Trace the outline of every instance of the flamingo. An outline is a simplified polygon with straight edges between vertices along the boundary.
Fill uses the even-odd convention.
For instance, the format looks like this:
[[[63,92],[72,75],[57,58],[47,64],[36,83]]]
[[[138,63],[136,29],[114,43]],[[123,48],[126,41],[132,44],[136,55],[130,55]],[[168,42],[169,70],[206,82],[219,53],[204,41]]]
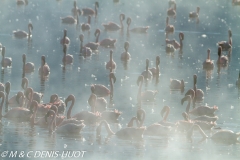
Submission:
[[[115,133],[112,131],[107,121],[103,120],[104,121],[101,121],[96,130],[96,134],[98,138],[99,137],[101,136],[101,129],[102,125],[104,125],[108,133],[108,136],[115,135],[120,139],[129,140],[141,140],[143,138],[143,134],[145,130],[145,127],[137,127],[139,128],[133,127],[129,127],[123,128],[118,131]]]
[[[96,96],[93,92],[93,91],[91,87],[92,93],[89,98],[88,100],[88,104],[92,107],[95,105],[95,110],[96,112],[100,112],[100,113],[106,110],[107,108],[107,100],[103,97],[97,97],[95,104],[93,104],[91,100],[92,98],[92,96]]]
[[[155,99],[157,93],[159,93],[155,90],[156,91],[151,90],[147,90],[143,92],[141,92],[142,85],[144,80],[144,78],[141,74],[138,78],[137,83],[138,87],[139,85],[138,94],[138,99],[137,97],[139,104],[142,100],[143,101],[153,102]]]
[[[186,109],[186,113],[191,114],[196,116],[200,116],[204,115],[209,116],[213,116],[215,111],[219,109],[218,108],[217,106],[209,107],[211,106],[200,106],[193,109],[189,111],[191,102],[193,98],[192,97],[191,95],[186,95],[181,101],[182,106],[184,102],[187,101],[188,101],[188,103]]]
[[[95,2],[95,9],[94,10],[90,8],[82,8],[83,15],[86,16],[91,15],[95,15],[96,18],[97,16],[97,12],[99,7],[99,3],[97,2]]]
[[[196,12],[190,12],[189,15],[190,18],[198,18],[199,16],[200,7],[197,7],[197,8]]]
[[[232,0],[232,4],[235,5],[240,5],[240,0]]]
[[[117,39],[106,38],[102,40],[99,42],[98,42],[98,38],[99,38],[101,32],[100,29],[96,29],[95,33],[96,39],[96,43],[100,43],[99,44],[99,45],[107,48],[113,48],[114,47],[116,42],[117,42]]]
[[[221,46],[222,48],[222,50],[226,51],[231,49],[232,47],[232,31],[230,29],[228,30],[229,40],[227,41],[222,41],[218,42],[218,46]]]
[[[194,82],[193,85],[194,83],[193,90],[192,89],[188,90],[186,94],[185,95],[185,96],[191,94],[194,99],[193,105],[195,106],[195,102],[198,101],[202,101],[204,98],[204,93],[201,89],[197,89],[196,82],[197,84],[197,76],[196,73],[193,77]],[[194,97],[193,95],[194,93]]]
[[[90,26],[91,22],[91,17],[92,16],[88,15],[88,22],[86,23],[81,24],[81,27],[82,31],[89,31],[91,28],[91,24]]]
[[[156,67],[151,68],[149,69],[152,73],[153,76],[155,76],[159,75],[159,70],[160,60],[160,56],[156,56]]]
[[[57,107],[58,109],[58,114],[64,114],[66,107],[65,102],[62,101],[64,100],[61,100],[57,94],[53,94],[52,96],[51,94],[50,101],[49,103]]]
[[[15,37],[20,39],[28,37],[28,38],[32,37],[32,33],[33,27],[32,23],[29,23],[28,26],[28,32],[19,30],[15,31],[13,31],[13,33]]]
[[[113,50],[110,50],[110,59],[107,63],[106,65],[106,69],[109,69],[110,71],[111,72],[116,69],[117,66],[114,60],[113,59],[113,55],[112,57],[113,53]]]
[[[146,70],[141,73],[143,74],[141,74],[144,78],[146,80],[151,80],[152,78],[152,73],[149,69],[149,59],[146,59]]]
[[[99,36],[97,29],[94,34],[96,38],[96,42],[90,42],[84,45],[84,47],[87,47],[94,51],[96,51],[98,48],[100,44],[97,42],[97,40]]]
[[[5,57],[5,46],[3,46],[2,49],[2,58],[1,63],[2,67],[6,68],[7,67],[11,67],[12,63],[12,58],[10,57]]]
[[[71,24],[69,25],[74,24],[76,23],[79,24],[79,19],[78,15],[81,15],[82,14],[80,10],[77,10],[76,18],[75,18],[72,16],[60,17],[61,20],[63,24]]]
[[[79,8],[77,7],[76,0],[74,1],[74,5],[72,6],[74,6],[71,11],[72,11],[73,15],[75,16],[79,14],[81,15],[81,12]]]
[[[10,110],[4,115],[2,115],[2,109],[5,98],[5,96],[4,92],[1,91],[0,94],[0,98],[2,99],[0,105],[0,116],[6,118],[6,119],[18,122],[24,122],[29,121],[31,117],[33,112],[30,110],[26,108],[23,108],[23,106],[18,107],[14,108],[13,108]]]
[[[141,27],[137,27],[130,29],[129,28],[129,27],[131,23],[131,19],[129,16],[127,19],[127,25],[128,25],[127,29],[128,33],[130,31],[136,33],[146,33],[147,31],[150,27],[149,26]]]
[[[185,85],[184,83],[184,80],[182,79],[183,80],[174,79],[170,79],[170,89],[175,90],[181,90],[183,93]]]
[[[45,59],[45,55],[42,55],[41,58],[42,63],[41,61],[41,67],[39,69],[39,74],[46,77],[49,76],[50,72],[50,68],[46,62]]]
[[[94,94],[98,97],[106,97],[110,95],[110,91],[106,86],[99,84],[92,84],[91,87],[91,92],[92,90]]]
[[[30,94],[28,93],[27,93],[29,81],[28,80],[25,76],[23,79],[22,77],[22,81],[21,85],[24,91],[25,91],[25,95]],[[34,90],[33,95],[33,100],[35,100],[39,103],[40,103],[43,97],[43,94],[39,92],[35,92]],[[29,99],[29,98],[27,95],[26,97]]]
[[[167,54],[168,53],[174,53],[176,49],[174,47],[172,44],[167,44],[165,48]]]
[[[167,119],[170,111],[170,107],[168,106],[164,106],[162,110],[161,111],[161,115],[163,118],[163,120],[158,123],[164,126],[174,127],[177,125],[174,123],[168,122]],[[165,112],[165,116],[164,114]]]
[[[173,8],[169,8],[167,11],[167,15],[170,17],[174,17],[175,20],[176,16],[176,2],[173,2],[171,5],[173,4],[175,6]],[[169,4],[170,4],[170,3],[169,2]]]
[[[71,94],[71,95],[68,96],[65,100],[66,107],[69,101],[71,101],[71,104],[68,110],[67,115],[67,119],[74,119],[79,121],[84,120],[84,123],[87,125],[92,125],[96,124],[96,122],[100,119],[100,115],[97,111],[96,114],[94,110],[96,106],[92,107],[92,112],[86,111],[82,111],[78,113],[77,113],[73,116],[71,116],[71,111],[74,105],[75,101],[75,96]],[[96,96],[92,96],[90,100],[91,101],[92,101],[91,103],[95,104],[96,100]]]
[[[222,54],[222,48],[220,45],[218,48],[218,57],[217,64],[220,65],[224,66],[228,64],[228,57],[223,55]]]
[[[169,33],[173,33],[175,29],[173,25],[169,25],[169,17],[167,17],[166,20],[166,29],[165,27],[166,36],[166,38]]]
[[[80,53],[85,57],[90,57],[92,54],[92,50],[88,47],[83,47],[83,43],[84,35],[82,34],[81,33],[79,37],[80,41]]]
[[[62,61],[64,64],[72,64],[73,62],[73,55],[68,54],[66,53],[67,49],[67,45],[65,44],[64,43],[64,48],[63,49],[64,55]]]
[[[24,54],[22,55],[23,67],[23,72],[25,73],[29,73],[34,72],[35,68],[34,63],[30,62],[27,62],[26,64],[26,54]]]
[[[145,128],[147,129],[144,131],[144,135],[153,136],[167,136],[171,130],[171,127],[162,125],[163,124],[158,123],[154,123],[149,126]],[[143,126],[143,123],[145,119],[145,111],[142,109],[138,109],[137,113],[137,117],[133,117],[129,123],[128,122],[128,127],[133,127],[133,122],[135,119],[138,128]]]
[[[205,133],[201,128],[199,125],[195,124],[195,126],[194,124],[190,130],[189,130],[187,134],[187,138],[192,142],[192,138],[193,130],[195,129],[199,130],[198,131],[202,136],[202,140],[200,142],[206,139],[207,138],[209,138],[213,140],[215,142],[225,144],[231,144],[240,143],[240,141],[238,139],[240,136],[240,132],[236,133],[235,133],[231,130],[221,130],[215,133],[210,137],[208,137]]]
[[[184,35],[181,31],[179,34],[179,44],[175,39],[173,40],[166,39],[166,44],[170,44],[174,46],[173,47],[177,50],[178,49],[182,50],[183,45],[182,41],[184,40]]]
[[[79,124],[69,123],[56,127],[52,124],[56,123],[56,112],[52,110],[49,110],[47,114],[47,116],[52,116],[52,119],[49,125],[48,124],[49,131],[50,133],[55,132],[63,134],[79,134],[80,132],[85,126],[84,124]]]
[[[16,2],[18,6],[23,5],[28,5],[28,0],[17,0],[17,2]]]
[[[104,26],[105,30],[112,31],[116,31],[120,29],[124,29],[122,28],[124,27],[122,22],[125,18],[125,14],[120,14],[119,19],[120,17],[120,22],[121,26],[120,26],[117,24],[113,22],[109,22],[106,24],[101,24]]]
[[[214,67],[214,65],[213,60],[210,59],[210,55],[211,51],[212,50],[208,49],[207,52],[208,53],[207,58],[203,63],[203,68],[206,69],[213,69]]]
[[[121,60],[123,61],[127,61],[131,59],[131,56],[129,52],[128,51],[129,46],[129,42],[125,42],[124,45],[125,53],[124,51],[121,55]]]
[[[65,44],[69,45],[70,44],[70,40],[67,36],[67,31],[68,30],[64,29],[64,35],[60,42],[63,46]]]

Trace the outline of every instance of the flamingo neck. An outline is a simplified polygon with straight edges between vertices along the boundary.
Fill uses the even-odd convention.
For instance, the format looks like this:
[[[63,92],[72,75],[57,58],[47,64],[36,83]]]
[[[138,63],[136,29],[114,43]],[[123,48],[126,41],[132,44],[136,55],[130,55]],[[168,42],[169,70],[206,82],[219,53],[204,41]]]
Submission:
[[[110,100],[112,100],[113,96],[113,91],[114,89],[113,84],[113,80],[111,76],[110,79]]]
[[[54,112],[52,119],[49,126],[49,132],[53,132],[55,130],[56,124],[56,113]]]
[[[123,19],[122,21],[122,16],[120,16],[120,20],[121,28],[122,30],[124,26],[123,25],[123,21],[122,23]]]
[[[186,108],[186,112],[188,115],[190,108],[191,102],[191,98],[189,96],[188,100],[188,103]]]
[[[80,45],[80,53],[82,53],[83,43],[81,40]]]
[[[167,120],[169,113],[169,109],[167,108],[166,112],[163,119],[164,121],[168,121]]]
[[[139,121],[138,119],[135,121],[139,122],[137,123],[138,127],[142,127],[145,119],[145,111],[141,109],[140,109],[138,113],[139,115],[140,116],[141,116],[141,118]],[[141,115],[142,114],[142,117]]]
[[[27,105],[27,108],[30,108],[31,102],[32,104],[33,96],[33,91],[31,89],[30,93],[30,97]]]
[[[98,43],[99,36],[99,32],[96,37],[96,43]]]
[[[71,111],[73,107],[75,102],[75,98],[72,98],[72,102],[71,105],[68,110],[67,115],[67,119],[70,119],[71,117]]]
[[[210,53],[208,51],[208,54],[207,59],[210,60]]]
[[[4,117],[2,115],[2,110],[4,101],[5,99],[3,95],[2,98],[0,106],[0,118]]]
[[[38,106],[34,106],[34,112],[32,116],[30,121],[31,125],[32,125],[36,124],[35,120],[37,112],[37,110]]]
[[[114,135],[115,134],[111,129],[108,123],[104,120],[105,121],[101,121],[100,125],[98,126],[96,130],[97,130],[97,136],[100,136],[101,132],[101,128],[104,123],[104,125],[108,133],[108,135]]]
[[[138,92],[137,100],[140,106],[141,103],[141,93],[143,81],[141,81],[140,84],[138,91]]]

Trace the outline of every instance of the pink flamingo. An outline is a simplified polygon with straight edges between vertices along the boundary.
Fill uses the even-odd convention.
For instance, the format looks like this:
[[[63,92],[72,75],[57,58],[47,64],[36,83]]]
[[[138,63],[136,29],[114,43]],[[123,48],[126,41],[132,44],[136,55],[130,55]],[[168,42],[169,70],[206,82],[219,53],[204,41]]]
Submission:
[[[183,45],[182,41],[184,40],[184,35],[181,31],[179,34],[179,44],[175,39],[173,40],[166,39],[166,44],[169,44],[173,45],[176,50],[178,49],[182,50]]]
[[[124,45],[125,53],[124,51],[121,55],[121,60],[126,61],[130,60],[131,58],[131,56],[129,52],[128,51],[129,46],[129,42],[125,42]]]
[[[145,128],[147,129],[144,131],[144,135],[153,136],[167,136],[171,130],[171,127],[165,126],[159,123],[154,123],[149,126]],[[128,122],[128,127],[133,127],[133,122],[135,119],[138,128],[143,126],[143,123],[145,119],[145,111],[142,109],[138,109],[137,113],[137,117],[133,117],[129,123]]]
[[[68,30],[64,29],[64,35],[60,42],[63,46],[65,44],[69,45],[70,44],[70,40],[67,36],[67,31]]]
[[[33,95],[33,100],[35,100],[39,103],[40,103],[43,97],[43,94],[39,92],[35,92],[34,90]],[[21,85],[24,90],[25,94],[26,95],[27,90],[29,82],[27,78],[25,76],[23,79],[22,77],[22,81]],[[26,96],[27,98],[28,100],[29,98],[30,97]]]
[[[64,43],[64,48],[63,49],[64,55],[62,60],[63,64],[72,64],[73,62],[73,55],[68,54],[66,53],[67,49],[67,45],[65,44]]]
[[[94,10],[90,8],[82,8],[83,15],[86,16],[91,15],[95,15],[96,18],[97,16],[97,12],[99,7],[99,3],[97,2],[95,2],[95,6]]]
[[[100,44],[97,42],[99,35],[98,31],[96,30],[94,34],[96,38],[96,42],[90,42],[84,45],[84,47],[87,47],[94,51],[96,51],[98,48]]]
[[[160,56],[156,56],[156,67],[151,68],[149,69],[151,72],[153,76],[155,76],[159,75],[159,70],[160,60]]]
[[[82,56],[86,57],[90,57],[92,55],[92,51],[89,47],[85,47],[85,45],[83,48],[83,43],[84,35],[82,34],[81,33],[79,37],[80,41],[80,52]]]
[[[2,58],[1,63],[2,67],[6,68],[7,67],[11,67],[12,63],[12,58],[10,57],[5,57],[5,48],[3,45],[2,50]]]
[[[12,120],[18,122],[24,122],[29,121],[32,115],[32,111],[26,108],[23,108],[23,106],[18,107],[14,108],[13,108],[10,110],[4,115],[2,115],[2,109],[5,98],[5,96],[4,92],[0,92],[0,98],[2,98],[2,100],[0,104],[0,116],[5,118],[9,120]]]
[[[170,80],[170,89],[175,90],[179,90],[183,91],[185,86],[184,81],[185,80],[171,79]]]
[[[222,65],[224,66],[228,64],[228,57],[223,55],[222,54],[222,48],[220,45],[218,48],[218,57],[217,64]]]
[[[229,40],[227,41],[222,41],[218,42],[218,46],[221,46],[222,48],[222,50],[226,51],[232,48],[232,31],[230,30],[228,30]]]
[[[28,38],[32,37],[32,33],[33,27],[32,23],[29,23],[28,26],[28,32],[19,30],[15,31],[13,31],[13,33],[16,38],[21,38],[19,39],[24,38],[28,37]]]
[[[175,29],[173,25],[169,25],[169,17],[167,17],[166,20],[166,26],[165,31],[167,36],[169,33],[173,33]]]
[[[50,72],[50,68],[46,62],[45,59],[45,55],[42,55],[41,60],[41,67],[39,69],[39,74],[46,77],[49,76]]]
[[[231,144],[240,143],[240,141],[238,139],[240,136],[240,132],[236,133],[232,132],[234,131],[228,130],[221,130],[215,133],[210,137],[208,137],[199,125],[196,124],[192,126],[190,130],[189,130],[187,134],[187,138],[192,142],[193,129],[194,130],[196,130],[197,128],[198,132],[202,135],[202,140],[200,142],[204,141],[207,138],[209,138],[218,143],[229,144]]]
[[[105,30],[112,31],[116,31],[122,29],[124,28],[122,27],[124,27],[122,22],[125,18],[125,14],[120,14],[119,19],[120,17],[120,22],[121,26],[120,26],[117,24],[113,22],[109,22],[106,24],[101,24],[104,26]]]
[[[217,106],[212,107],[206,106],[200,106],[193,109],[189,111],[191,102],[193,98],[192,97],[191,95],[187,95],[181,100],[181,104],[182,104],[186,101],[188,101],[187,108],[186,106],[186,111],[189,115],[190,114],[197,116],[207,115],[208,116],[213,116],[215,111],[219,109],[218,108]]]
[[[86,23],[81,24],[81,27],[82,31],[89,31],[91,28],[91,24],[90,26],[91,22],[91,17],[92,16],[88,15],[88,22]]]
[[[79,124],[69,123],[56,127],[54,126],[57,126],[52,124],[56,123],[56,112],[52,110],[49,110],[47,114],[47,116],[52,116],[52,119],[48,126],[49,130],[50,133],[55,132],[63,134],[79,134],[80,132],[85,126],[84,124]]]
[[[79,17],[77,16],[81,15],[81,11],[79,10],[77,10],[76,18],[75,18],[72,16],[60,17],[60,18],[62,22],[62,23],[71,25],[74,24],[79,24]]]
[[[175,6],[173,8],[169,8],[167,11],[167,15],[170,17],[174,17],[175,20],[176,17],[176,2],[171,3]]]
[[[26,54],[23,54],[22,58],[23,62],[23,71],[27,73],[30,73],[34,71],[35,69],[34,63],[30,62],[27,62],[26,64]]]
[[[102,40],[99,42],[98,41],[99,37],[101,32],[100,29],[96,29],[95,33],[96,39],[96,43],[99,43],[100,46],[108,48],[113,48],[114,47],[117,40],[117,39],[106,38]]]
[[[212,50],[208,49],[207,52],[208,53],[207,58],[203,63],[203,68],[206,69],[213,69],[214,67],[214,65],[213,60],[210,59],[210,55],[211,51]]]
[[[143,92],[141,92],[142,86],[144,79],[145,78],[141,75],[138,77],[137,84],[139,86],[138,93],[138,98],[137,98],[139,103],[142,101],[149,102],[153,102],[155,99],[157,93],[159,93],[155,90],[156,91],[150,90],[146,90]]]
[[[107,63],[106,65],[106,69],[109,69],[110,71],[111,72],[116,69],[117,66],[114,60],[113,59],[113,55],[112,57],[113,53],[113,52],[114,51],[110,50],[110,59]]]
[[[141,74],[144,78],[146,80],[151,80],[152,78],[152,73],[149,69],[149,59],[146,59],[146,70],[141,73],[143,74]]]
[[[129,27],[131,23],[131,19],[129,16],[127,19],[127,25],[128,25],[127,29],[128,33],[130,31],[136,33],[146,33],[147,31],[150,27],[149,26],[143,27],[137,27],[130,29],[129,28]]]
[[[75,96],[71,94],[71,95],[68,96],[65,101],[66,106],[69,101],[71,101],[71,104],[68,110],[67,115],[67,119],[75,119],[79,121],[84,120],[84,123],[87,125],[95,125],[98,120],[99,120],[100,116],[100,115],[97,111],[95,114],[94,108],[95,110],[95,106],[92,107],[92,112],[86,111],[82,111],[78,113],[77,113],[73,116],[71,116],[71,111],[74,105],[75,101]],[[92,96],[90,100],[92,104],[95,104],[96,98],[96,96]]]
[[[49,103],[57,107],[58,109],[58,114],[64,114],[66,107],[65,102],[59,98],[60,97],[56,94],[53,94],[52,96],[51,94],[50,101]]]
[[[137,127],[139,128],[133,127],[129,127],[123,128],[118,131],[115,133],[112,131],[107,121],[103,120],[104,121],[101,121],[96,130],[96,134],[98,138],[99,137],[101,136],[101,129],[102,125],[104,125],[108,133],[108,136],[116,135],[119,139],[130,140],[139,140],[143,138],[143,134],[145,130],[145,127]]]

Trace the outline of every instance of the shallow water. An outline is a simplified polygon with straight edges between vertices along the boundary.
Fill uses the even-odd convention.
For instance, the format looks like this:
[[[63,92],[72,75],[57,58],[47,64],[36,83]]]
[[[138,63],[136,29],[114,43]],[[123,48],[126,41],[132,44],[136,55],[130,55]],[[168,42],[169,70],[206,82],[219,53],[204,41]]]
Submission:
[[[44,94],[43,102],[48,102],[50,95],[57,93],[63,100],[70,94],[75,94],[76,100],[73,114],[90,108],[87,101],[91,93],[90,84],[103,84],[109,87],[109,71],[104,68],[109,59],[110,48],[99,48],[98,53],[89,58],[79,56],[80,47],[79,34],[84,33],[84,44],[90,41],[95,41],[94,32],[97,27],[101,30],[100,40],[109,37],[117,39],[116,46],[113,50],[113,57],[118,66],[115,72],[117,80],[114,86],[114,107],[123,113],[119,119],[121,127],[125,127],[131,117],[136,116],[137,106],[137,97],[138,87],[136,82],[139,75],[144,71],[146,58],[150,59],[150,67],[155,67],[155,56],[160,55],[160,76],[158,85],[153,81],[142,87],[158,91],[155,103],[145,103],[141,106],[146,112],[146,120],[144,124],[147,126],[162,119],[160,113],[164,105],[170,106],[171,110],[168,121],[173,122],[182,119],[181,113],[185,110],[186,103],[182,106],[180,102],[186,91],[193,87],[193,75],[198,74],[197,87],[205,92],[203,104],[216,105],[220,108],[215,114],[220,118],[217,122],[221,128],[230,129],[236,132],[240,132],[239,99],[239,90],[235,84],[238,77],[240,59],[238,54],[239,50],[238,42],[240,38],[239,29],[239,6],[232,6],[231,1],[219,0],[201,2],[203,1],[177,0],[177,13],[176,20],[170,18],[170,24],[175,25],[175,33],[168,38],[178,38],[179,31],[184,33],[183,50],[181,54],[177,51],[172,55],[165,54],[165,35],[164,31],[168,1],[134,1],[120,0],[116,3],[112,1],[99,2],[100,6],[97,19],[92,18],[91,33],[83,32],[75,25],[66,25],[61,23],[60,17],[71,15],[71,10],[73,6],[73,1],[46,1],[30,0],[28,6],[17,6],[15,1],[0,0],[0,41],[6,48],[6,57],[12,57],[13,63],[11,68],[1,69],[1,83],[11,82],[10,98],[21,89],[22,67],[22,54],[26,52],[27,62],[32,61],[35,65],[35,73],[25,75],[29,80],[29,85],[36,91]],[[36,126],[31,128],[27,123],[16,124],[3,119],[0,131],[0,151],[34,151],[60,151],[86,151],[83,159],[151,159],[155,158],[174,159],[239,159],[240,148],[238,144],[230,145],[223,145],[215,144],[209,139],[200,144],[197,143],[201,135],[195,134],[193,143],[188,142],[185,134],[173,135],[167,138],[163,137],[158,138],[145,136],[141,142],[122,141],[113,136],[109,139],[105,139],[106,135],[105,131],[100,142],[96,140],[95,128],[86,127],[82,130],[81,135],[65,136],[55,133],[49,134],[48,130]],[[228,29],[232,29],[233,37],[233,46],[229,64],[226,68],[219,68],[215,65],[214,69],[208,73],[202,69],[202,63],[207,57],[207,48],[211,49],[211,59],[217,61],[217,41],[228,40]],[[126,21],[124,21],[124,30],[115,32],[106,32],[101,24],[110,21],[119,22],[120,12],[133,19],[130,28],[137,26],[150,26],[147,34],[127,34]],[[74,63],[70,66],[62,67],[62,59],[63,53],[60,40],[63,36],[63,29],[67,29],[71,42],[67,52],[74,56]],[[15,39],[12,35],[12,31],[17,29],[26,30],[29,20],[33,25],[32,40],[22,39]],[[46,60],[52,70],[48,79],[42,80],[38,74],[42,55],[46,55]],[[170,78],[185,79],[185,92],[169,91]],[[126,64],[122,63],[120,59],[121,54],[124,50],[124,41],[130,42],[129,52],[133,58]],[[200,6],[200,20],[199,24],[188,19],[188,12],[196,10],[196,6]],[[89,1],[77,1],[78,8],[89,7],[94,8],[94,0]],[[87,22],[87,17],[79,16],[80,23]],[[119,129],[118,125],[112,124],[111,126],[115,132]],[[62,157],[66,159],[77,159],[68,157]],[[24,159],[28,159],[25,155]]]

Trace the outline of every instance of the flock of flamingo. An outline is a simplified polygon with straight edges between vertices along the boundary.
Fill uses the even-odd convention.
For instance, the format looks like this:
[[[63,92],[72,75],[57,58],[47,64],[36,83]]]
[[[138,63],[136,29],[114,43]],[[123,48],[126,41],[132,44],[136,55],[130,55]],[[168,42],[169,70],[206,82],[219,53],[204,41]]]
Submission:
[[[75,101],[75,97],[72,93],[64,101],[59,98],[57,94],[51,95],[49,103],[42,103],[43,94],[34,91],[28,84],[28,78],[22,77],[22,86],[23,90],[19,92],[11,98],[8,97],[11,87],[11,82],[6,82],[6,84],[0,83],[0,96],[1,100],[0,109],[0,116],[10,121],[23,122],[28,122],[32,125],[36,125],[47,129],[51,132],[57,132],[67,134],[79,134],[86,125],[96,126],[96,133],[97,137],[101,136],[102,125],[104,125],[109,137],[115,135],[121,139],[141,139],[145,136],[167,136],[175,133],[176,131],[185,133],[188,139],[192,140],[192,135],[195,128],[202,136],[204,140],[209,137],[205,132],[214,128],[217,124],[218,117],[213,113],[218,109],[217,105],[212,107],[204,105],[200,106],[196,105],[204,99],[204,92],[197,87],[197,75],[193,75],[193,88],[189,89],[181,101],[182,106],[187,101],[186,111],[182,113],[183,119],[176,122],[170,122],[167,120],[170,110],[170,106],[164,106],[161,112],[162,120],[149,126],[144,126],[144,121],[147,116],[142,106],[142,102],[151,102],[155,101],[158,92],[153,90],[148,90],[142,91],[143,84],[156,78],[156,84],[159,77],[160,71],[159,67],[160,63],[160,56],[156,56],[156,67],[149,69],[149,59],[146,59],[146,69],[141,73],[137,79],[138,90],[137,101],[139,108],[136,115],[131,119],[126,127],[119,130],[115,133],[112,130],[110,124],[114,123],[118,123],[118,118],[123,114],[115,108],[113,111],[114,85],[116,79],[115,72],[117,65],[113,58],[113,50],[110,50],[110,59],[106,64],[106,69],[110,71],[109,76],[110,88],[100,84],[91,84],[91,94],[87,102],[91,106],[91,110],[82,111],[78,113],[71,114]],[[77,8],[77,1],[74,1],[71,16],[61,17],[62,23],[80,25],[83,32],[91,30],[91,18],[98,16],[99,3],[95,2],[95,8]],[[173,25],[169,24],[169,18],[175,19],[177,13],[175,0],[170,0],[167,14],[165,31],[166,37],[166,52],[171,53],[177,50],[182,50],[183,47],[184,33],[179,32],[179,42],[174,39],[168,39],[168,35],[174,33],[175,29]],[[79,34],[80,46],[80,53],[84,58],[89,57],[96,53],[99,47],[113,48],[118,39],[105,38],[99,41],[99,37],[101,33],[100,29],[96,29],[94,33],[97,41],[83,44],[84,38],[83,34]],[[231,55],[232,43],[232,31],[228,30],[228,41],[222,41],[218,42],[218,58],[215,63],[211,60],[210,55],[211,51],[207,48],[207,57],[203,64],[203,69],[212,70],[215,65],[224,67],[229,63],[228,56],[223,56],[222,51],[228,51]],[[232,130],[220,129],[209,138],[217,142],[228,143],[237,143],[240,132],[235,134]],[[62,61],[64,65],[71,65],[74,60],[73,55],[67,54],[67,50],[71,42],[67,35],[67,31],[65,28],[63,36],[60,42],[63,48],[63,56]],[[102,24],[105,31],[110,31],[115,32],[124,28],[125,14],[119,14],[120,25],[112,22]],[[28,27],[28,32],[19,30],[13,31],[13,36],[19,39],[32,38],[33,24],[29,22]],[[46,57],[42,54],[41,61],[41,65],[38,70],[40,76],[45,77],[50,76],[50,68],[47,63]],[[146,33],[150,27],[148,26],[129,28],[132,20],[129,16],[126,20],[128,34],[131,32],[138,34]],[[23,66],[23,73],[31,73],[35,71],[35,65],[31,62],[26,62],[26,54],[22,55]],[[12,57],[5,57],[5,47],[1,45],[1,49],[2,57],[1,64],[3,68],[12,67]],[[170,89],[184,91],[184,80],[170,79]],[[129,42],[125,42],[124,47],[125,51],[121,55],[121,61],[128,61],[132,58],[128,51],[129,47]],[[196,11],[189,12],[189,18],[194,19],[199,23],[200,7],[196,6]],[[78,19],[80,15],[88,16],[88,23],[79,24]],[[28,5],[28,0],[17,0],[17,5]],[[3,113],[4,101],[6,106],[12,108]],[[233,5],[240,5],[239,0],[232,0]],[[240,77],[235,84],[240,85]],[[110,97],[109,104],[105,97]],[[68,108],[66,116],[64,115],[66,108]],[[134,124],[135,120],[136,126]]]

